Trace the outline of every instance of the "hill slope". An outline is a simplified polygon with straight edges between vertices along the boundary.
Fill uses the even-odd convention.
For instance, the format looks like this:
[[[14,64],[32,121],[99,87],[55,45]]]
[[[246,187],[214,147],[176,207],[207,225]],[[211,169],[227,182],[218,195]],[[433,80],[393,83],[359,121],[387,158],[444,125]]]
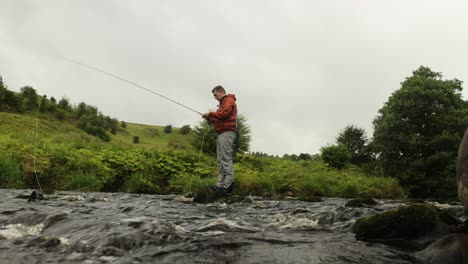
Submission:
[[[67,121],[61,121],[47,115],[41,114],[37,120],[38,128],[38,138],[42,141],[50,141],[54,143],[73,142],[79,145],[86,144],[90,144],[102,146],[109,145],[116,145],[124,147],[132,147],[139,146],[151,149],[168,149],[172,148],[192,150],[191,142],[192,138],[191,134],[182,135],[179,128],[173,128],[171,133],[164,133],[164,127],[132,123],[128,123],[126,128],[119,127],[116,135],[111,135],[111,142],[104,142],[96,137],[92,136],[77,128],[73,122]],[[19,114],[0,112],[0,137],[14,139],[20,142],[31,144],[35,143],[36,116]],[[133,144],[133,136],[139,136],[139,144]]]

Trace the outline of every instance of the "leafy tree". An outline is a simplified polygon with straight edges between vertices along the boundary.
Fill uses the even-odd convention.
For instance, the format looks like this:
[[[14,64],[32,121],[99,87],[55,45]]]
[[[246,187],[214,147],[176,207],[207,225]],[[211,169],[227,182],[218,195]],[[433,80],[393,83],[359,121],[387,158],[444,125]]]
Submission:
[[[127,127],[127,123],[125,121],[121,121],[121,127],[125,129]]]
[[[190,133],[191,129],[192,128],[188,125],[185,125],[181,127],[180,132],[181,134],[185,135],[189,133]]]
[[[55,113],[57,110],[57,102],[55,98],[53,97],[51,97],[50,100],[47,105],[47,111],[51,113]]]
[[[205,121],[201,121],[198,125],[194,127],[193,131],[194,137],[192,144],[196,149],[200,149],[203,143],[203,152],[214,155],[216,155],[216,145],[217,135],[214,129],[213,125]],[[250,127],[248,126],[246,117],[243,115],[238,115],[238,142],[236,146],[236,152],[245,152],[249,151],[251,138],[250,131]]]
[[[371,155],[368,146],[369,140],[368,140],[364,129],[358,127],[353,125],[348,125],[340,132],[336,140],[338,144],[344,145],[348,150],[351,154],[350,162],[358,165],[366,162],[370,160]]]
[[[134,144],[138,144],[139,142],[139,136],[133,136],[133,142]]]
[[[105,119],[108,124],[109,127],[112,134],[115,135],[116,135],[119,122],[118,121],[116,118],[112,118],[108,116],[106,116]]]
[[[38,95],[36,91],[36,90],[29,86],[25,86],[20,89],[20,93],[24,100],[24,105],[27,111],[37,111],[38,107]]]
[[[78,128],[82,129],[84,131],[89,134],[96,136],[102,140],[107,142],[111,140],[110,136],[105,132],[109,129],[109,126],[104,117],[102,114],[100,114],[96,116],[91,114],[92,115],[85,115],[81,117],[78,124]]]
[[[40,100],[39,105],[39,111],[43,113],[48,111],[49,105],[48,107],[49,103],[49,99],[48,101],[46,94],[45,96],[44,94]]]
[[[68,99],[64,97],[62,97],[62,98],[58,103],[58,108],[61,109],[68,111],[72,109]]]
[[[172,132],[172,125],[168,124],[170,125],[165,126],[164,132],[168,134]]]
[[[341,144],[337,144],[339,145],[330,145],[323,147],[320,149],[321,153],[321,157],[324,162],[329,166],[333,168],[340,169],[341,169],[345,168],[350,161],[351,159],[351,154],[346,146]]]
[[[15,112],[23,112],[23,105],[22,98],[19,98],[21,97],[15,95],[15,93],[7,89],[7,86],[3,83],[3,79],[0,75],[0,111]]]
[[[458,145],[468,124],[468,103],[461,98],[462,82],[456,79],[450,80],[442,80],[442,73],[433,72],[430,68],[421,66],[401,84],[401,88],[393,93],[378,113],[374,121],[374,135],[373,144],[385,175],[397,177],[403,186],[407,188],[413,197],[440,197],[455,196],[456,191],[455,182],[453,178]]]
[[[238,115],[237,126],[237,132],[238,130],[237,138],[236,143],[237,141],[236,147],[236,151],[239,152],[248,152],[250,148],[251,136],[251,131],[246,118],[243,114]]]
[[[312,160],[312,156],[310,154],[306,153],[300,153],[298,157],[299,160]]]

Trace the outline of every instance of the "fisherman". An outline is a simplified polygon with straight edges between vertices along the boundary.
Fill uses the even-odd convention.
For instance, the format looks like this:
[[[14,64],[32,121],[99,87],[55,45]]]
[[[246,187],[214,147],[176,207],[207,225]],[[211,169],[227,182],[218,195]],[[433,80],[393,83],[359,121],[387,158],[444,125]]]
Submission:
[[[228,196],[232,194],[233,190],[234,177],[233,160],[234,144],[236,137],[237,130],[236,132],[237,111],[236,98],[234,94],[226,94],[225,89],[221,86],[217,86],[212,89],[212,93],[215,99],[219,101],[217,112],[209,112],[202,115],[203,118],[214,125],[215,130],[217,134],[217,163],[219,170],[218,180],[216,186],[213,187],[218,194],[222,196]]]

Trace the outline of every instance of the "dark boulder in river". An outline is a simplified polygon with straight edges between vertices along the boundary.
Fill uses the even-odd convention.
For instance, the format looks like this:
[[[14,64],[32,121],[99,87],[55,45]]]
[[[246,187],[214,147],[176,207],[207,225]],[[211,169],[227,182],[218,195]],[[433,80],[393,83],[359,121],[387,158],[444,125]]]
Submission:
[[[378,203],[374,199],[370,198],[358,198],[351,200],[344,205],[347,207],[360,207],[377,205]]]
[[[434,206],[427,204],[414,204],[409,206],[404,206],[397,209],[359,219],[353,226],[353,231],[356,235],[356,239],[371,242],[376,242],[388,244],[411,250],[419,250],[424,248],[437,239],[441,237],[457,230],[461,223],[447,213]]]

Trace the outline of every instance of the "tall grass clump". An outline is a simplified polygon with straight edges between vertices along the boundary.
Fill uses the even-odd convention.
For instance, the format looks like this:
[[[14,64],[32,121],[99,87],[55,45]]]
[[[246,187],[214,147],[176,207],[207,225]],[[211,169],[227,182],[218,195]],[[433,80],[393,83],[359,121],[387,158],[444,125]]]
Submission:
[[[21,164],[8,153],[0,150],[0,188],[24,188],[24,183],[23,174]]]

